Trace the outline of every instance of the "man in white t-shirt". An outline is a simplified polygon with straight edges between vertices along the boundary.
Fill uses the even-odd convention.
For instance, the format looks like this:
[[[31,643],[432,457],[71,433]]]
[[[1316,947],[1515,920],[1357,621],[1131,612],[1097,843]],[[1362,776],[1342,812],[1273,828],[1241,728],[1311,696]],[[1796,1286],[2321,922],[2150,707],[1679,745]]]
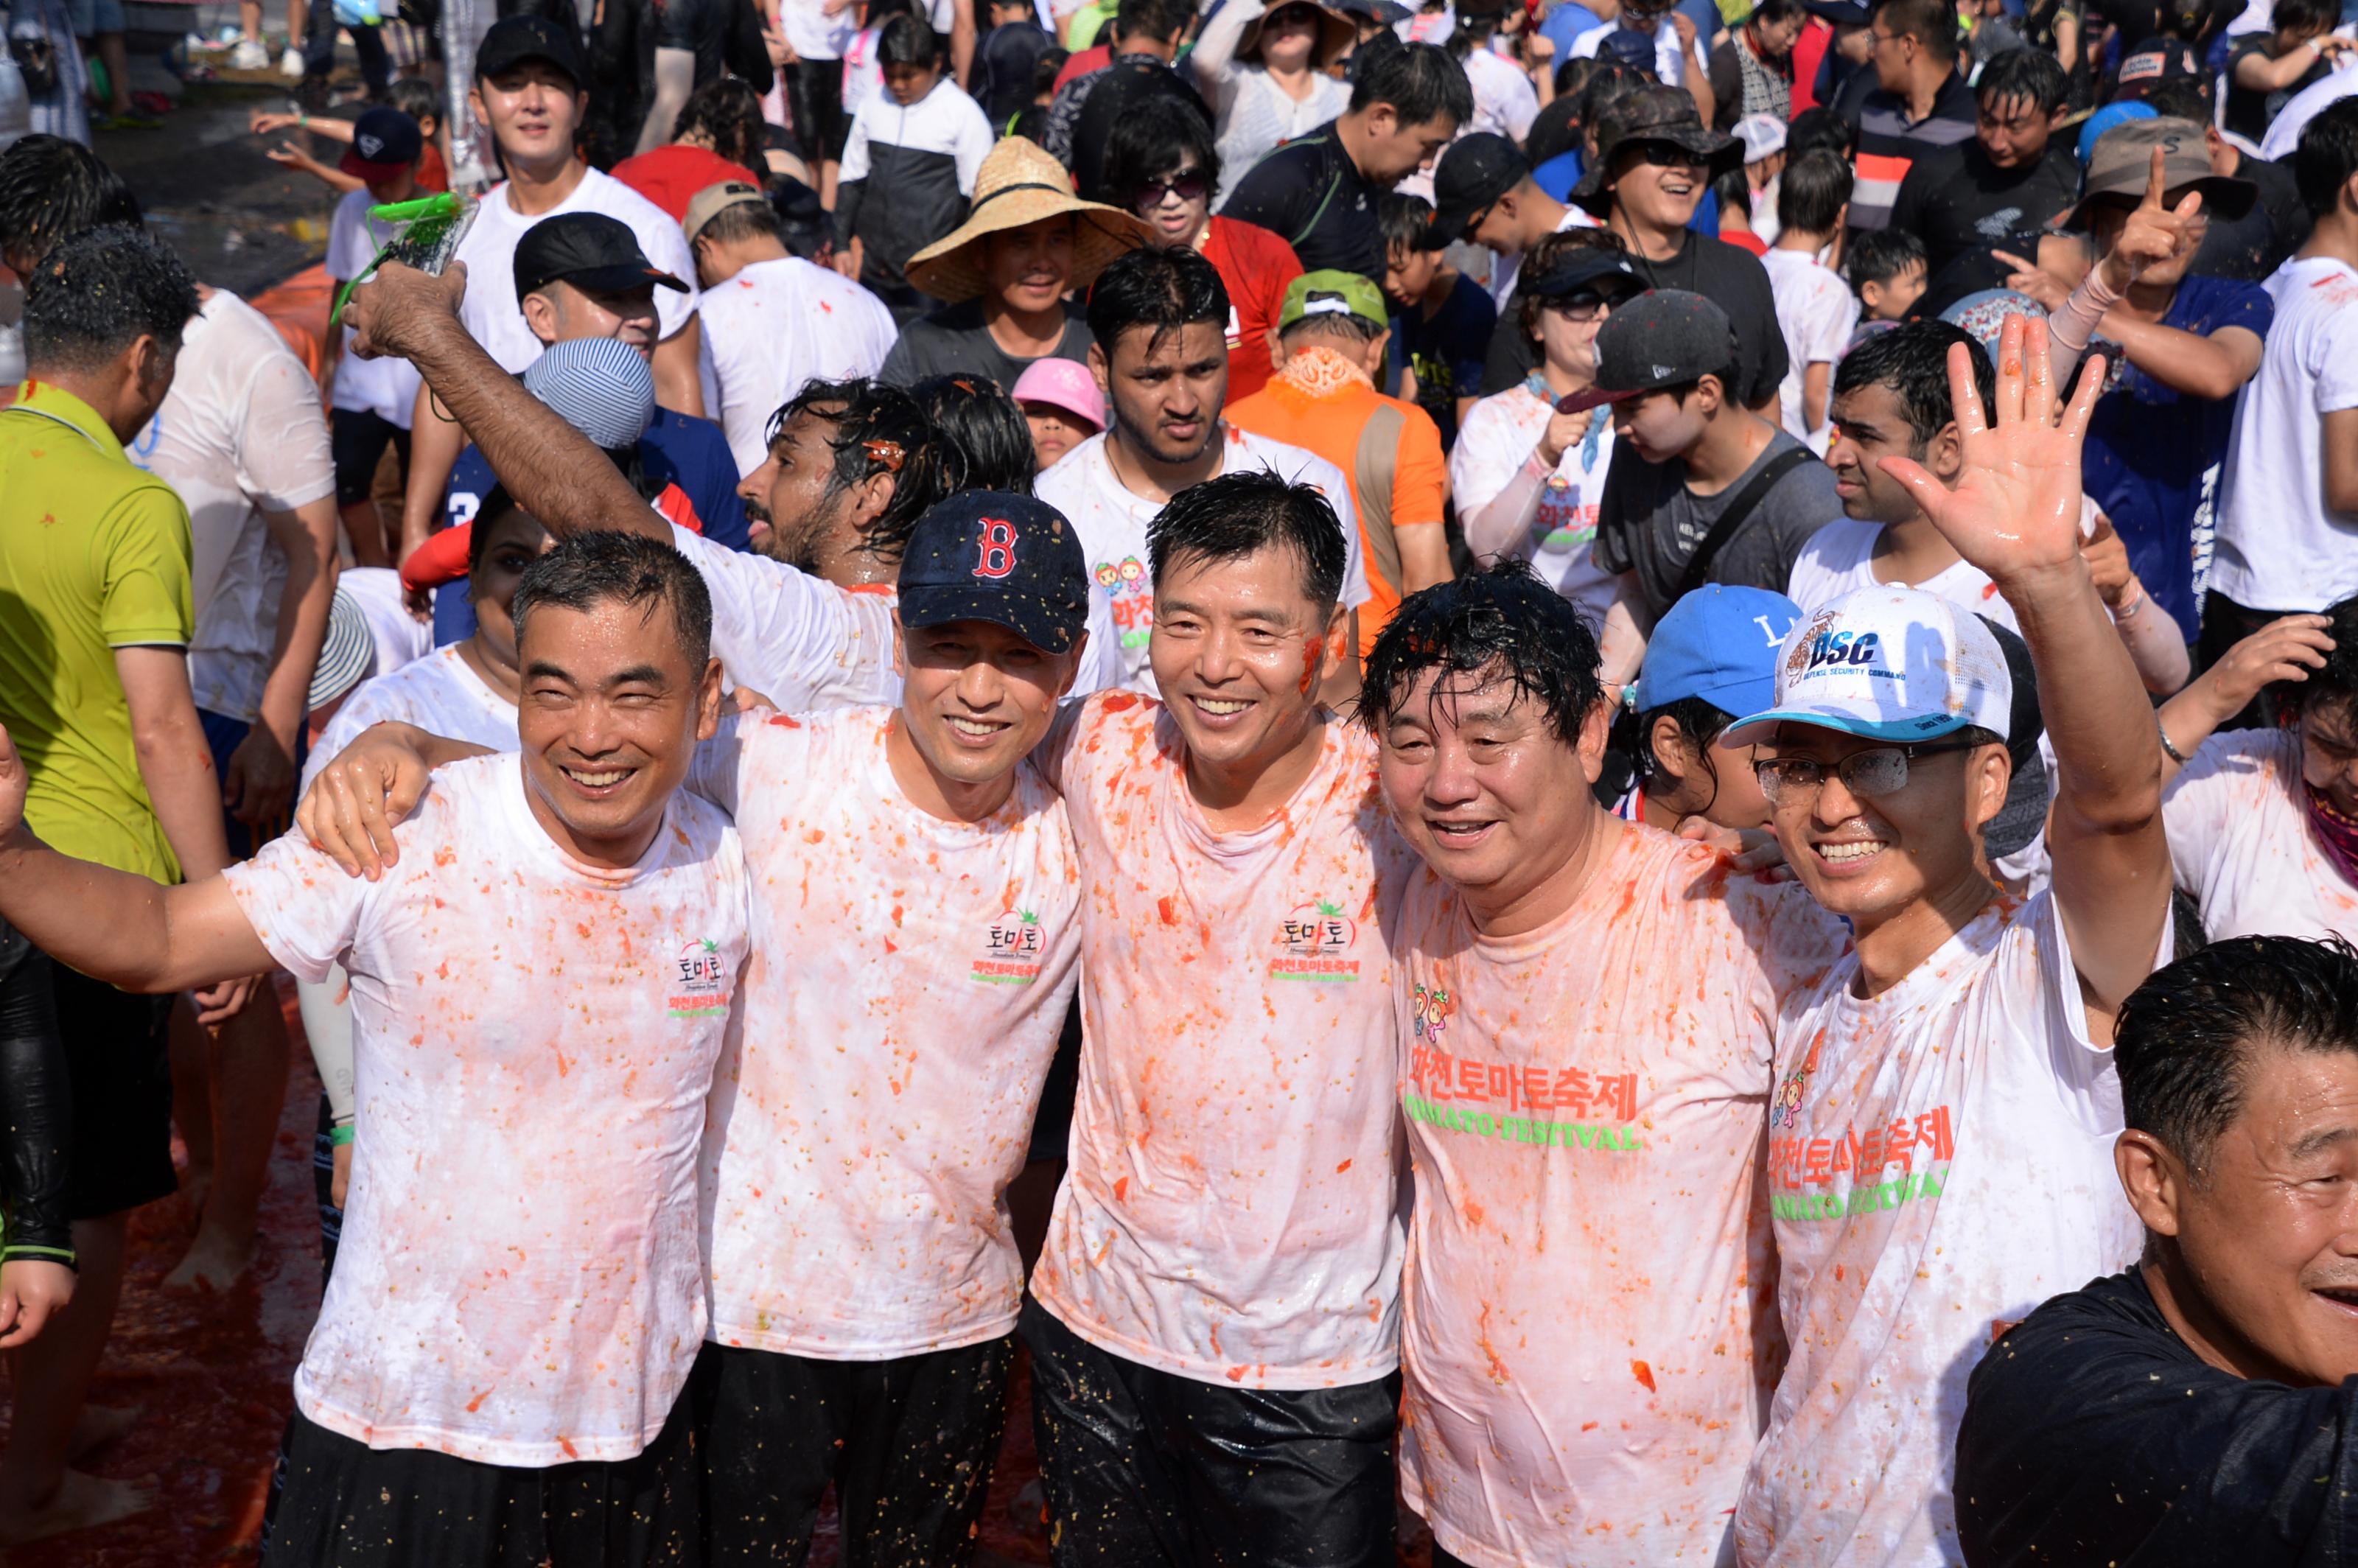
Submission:
[[[1909,486],[1882,466],[1885,460],[1908,460],[1952,489],[1965,473],[1964,432],[1952,416],[1948,358],[1952,346],[1963,345],[1985,419],[1993,416],[1996,375],[1988,355],[1971,335],[1946,322],[1926,319],[1870,338],[1842,361],[1833,384],[1833,438],[1827,455],[1845,517],[1827,524],[1805,543],[1791,569],[1786,592],[1805,615],[1858,588],[1887,584],[1919,589],[2016,629],[2015,614],[1987,574],[1967,561],[1921,508]]]
[[[696,1152],[748,942],[748,876],[734,830],[716,809],[676,790],[719,715],[720,676],[706,647],[710,609],[699,579],[672,549],[643,540],[600,535],[554,551],[528,571],[515,607],[529,677],[519,718],[523,751],[451,768],[400,836],[412,851],[378,881],[352,879],[292,833],[219,876],[172,888],[58,854],[23,826],[26,773],[12,747],[0,743],[0,897],[9,920],[64,963],[136,990],[165,991],[280,965],[316,980],[341,958],[352,979],[359,1136],[340,1260],[299,1367],[267,1563],[281,1568],[335,1561],[353,1540],[381,1542],[380,1562],[420,1564],[504,1559],[654,1565],[697,1558],[700,1482],[683,1391],[706,1328]]]
[[[2222,480],[2223,500],[2204,611],[2201,662],[2209,665],[2266,621],[2291,611],[2315,611],[2358,592],[2358,101],[2342,100],[2323,110],[2305,127],[2291,160],[2302,198],[2314,221],[2309,239],[2264,286],[2277,305],[2260,365],[2237,405]]]
[[[1842,928],[1797,889],[1747,875],[1722,851],[1608,815],[1594,799],[1608,721],[1595,635],[1574,607],[1517,561],[1410,599],[1370,653],[1359,719],[1379,740],[1383,793],[1402,834],[1426,863],[1385,914],[1395,943],[1400,1090],[1415,1176],[1402,1297],[1402,1492],[1435,1532],[1436,1562],[1494,1568],[1568,1562],[1633,1568],[1725,1560],[1728,1520],[1782,1356],[1769,1282],[1775,1273],[1759,1157],[1780,1000],[1817,979],[1845,946]]]
[[[1157,692],[1148,654],[1154,616],[1154,589],[1146,545],[1148,525],[1166,503],[1187,488],[1225,473],[1257,468],[1314,485],[1329,499],[1344,531],[1347,559],[1340,602],[1347,612],[1368,599],[1347,480],[1335,466],[1307,450],[1249,434],[1220,419],[1227,389],[1228,296],[1217,270],[1195,251],[1144,247],[1116,258],[1089,291],[1090,368],[1109,403],[1113,422],[1104,433],[1077,446],[1038,479],[1035,492],[1071,519],[1088,556],[1097,601],[1106,606],[1119,636],[1120,685]],[[1356,656],[1341,665],[1329,698],[1339,699],[1356,688]],[[1356,613],[1351,615],[1351,648],[1357,647]]]
[[[2109,1045],[2114,1011],[2169,950],[2169,861],[2159,807],[2159,751],[2144,690],[2080,553],[2082,439],[2101,378],[2088,376],[2058,427],[2043,336],[2006,322],[1993,421],[1960,344],[1948,354],[1960,467],[1945,481],[1910,459],[1883,459],[1960,555],[1996,582],[2023,627],[2055,756],[2050,889],[2024,901],[2001,893],[1985,874],[1977,829],[1996,817],[2008,794],[2011,679],[2004,654],[1978,616],[1914,588],[1865,586],[1808,613],[1784,643],[1774,707],[1729,729],[1727,744],[1758,743],[1756,765],[1779,839],[1810,895],[1854,927],[1854,952],[1780,1011],[1767,1178],[1789,1359],[1736,1506],[1738,1559],[1769,1566],[1959,1562],[1951,1467],[1967,1376],[1997,1331],[2046,1299],[2133,1261],[2141,1236],[2113,1174],[2112,1146],[2122,1115]]]
[[[690,200],[682,226],[697,266],[704,340],[715,377],[719,406],[708,412],[721,423],[741,473],[750,474],[766,460],[771,417],[809,382],[865,379],[877,374],[898,332],[885,304],[856,281],[789,254],[781,220],[763,191],[748,182],[731,181],[708,187]]]
[[[660,406],[686,416],[703,415],[699,339],[693,287],[676,281],[693,275],[693,263],[676,223],[656,204],[581,159],[575,135],[588,106],[587,78],[572,30],[546,17],[519,15],[493,23],[478,51],[471,102],[475,116],[490,128],[509,178],[485,192],[456,255],[471,278],[463,312],[467,326],[504,373],[518,373],[541,353],[545,339],[527,324],[513,269],[516,248],[525,232],[546,218],[570,212],[600,212],[625,223],[655,270],[676,280],[673,287],[656,290],[653,357]],[[398,558],[423,542],[440,513],[444,489],[464,442],[457,427],[421,390],[414,405],[411,458]]]

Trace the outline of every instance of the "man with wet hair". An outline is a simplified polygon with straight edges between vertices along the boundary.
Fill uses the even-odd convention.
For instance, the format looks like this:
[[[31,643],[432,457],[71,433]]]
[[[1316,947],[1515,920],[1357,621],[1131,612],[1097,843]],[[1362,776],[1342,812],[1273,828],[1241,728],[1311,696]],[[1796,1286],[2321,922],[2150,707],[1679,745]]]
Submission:
[[[2114,1044],[2126,1125],[2113,1152],[2119,1180],[2146,1232],[2137,1265],[2049,1301],[1995,1344],[1974,1371],[1956,1454],[1960,1536],[1968,1562],[1988,1565],[2232,1563],[2263,1568],[2347,1559],[2358,1543],[2350,1498],[2358,1489],[2358,1270],[2349,1241],[2358,1218],[2358,953],[2342,941],[2248,935],[2214,944],[2155,973],[2123,1006]]]
[[[1518,560],[1410,596],[1370,653],[1358,719],[1378,740],[1384,801],[1427,870],[1408,881],[1386,923],[1395,946],[1401,1090],[1415,1181],[1404,1269],[1402,1493],[1435,1532],[1437,1566],[1555,1557],[1569,1541],[1612,1537],[1609,1563],[1708,1562],[1725,1552],[1732,1508],[1781,1356],[1768,1281],[1775,1273],[1758,1156],[1779,996],[1820,973],[1844,946],[1841,929],[1794,888],[1744,875],[1723,851],[1609,815],[1595,799],[1609,720],[1595,639],[1577,609]]]

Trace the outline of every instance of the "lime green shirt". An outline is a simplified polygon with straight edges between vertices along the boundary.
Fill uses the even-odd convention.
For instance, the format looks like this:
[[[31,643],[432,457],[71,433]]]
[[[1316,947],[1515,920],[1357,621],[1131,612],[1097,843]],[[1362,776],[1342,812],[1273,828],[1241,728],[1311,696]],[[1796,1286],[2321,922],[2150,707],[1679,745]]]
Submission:
[[[157,817],[135,757],[130,713],[113,650],[141,645],[187,646],[192,633],[190,524],[185,505],[166,482],[134,467],[98,413],[77,397],[41,382],[26,382],[0,416],[0,716],[29,771],[27,823],[47,842],[64,853],[171,883],[180,870]]]

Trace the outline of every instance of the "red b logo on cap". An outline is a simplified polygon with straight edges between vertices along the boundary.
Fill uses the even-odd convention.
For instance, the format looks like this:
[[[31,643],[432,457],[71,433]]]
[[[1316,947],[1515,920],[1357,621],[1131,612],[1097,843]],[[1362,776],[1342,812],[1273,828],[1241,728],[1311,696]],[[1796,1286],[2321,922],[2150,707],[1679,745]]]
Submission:
[[[994,579],[1003,579],[1011,574],[1015,565],[1014,548],[1017,535],[1013,524],[1006,520],[984,518],[979,544],[979,561],[973,573],[975,577]]]

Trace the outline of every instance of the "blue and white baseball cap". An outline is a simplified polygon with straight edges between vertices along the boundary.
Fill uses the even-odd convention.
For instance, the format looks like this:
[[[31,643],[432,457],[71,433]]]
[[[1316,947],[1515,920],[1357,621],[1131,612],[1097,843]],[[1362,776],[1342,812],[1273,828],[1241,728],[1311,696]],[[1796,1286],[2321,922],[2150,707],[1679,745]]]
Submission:
[[[525,388],[601,449],[613,451],[636,446],[656,414],[655,388],[651,365],[639,349],[611,339],[580,339],[552,344],[522,374]]]
[[[1804,724],[1892,743],[1918,743],[1976,726],[2004,739],[2010,731],[2012,687],[2005,654],[1977,614],[1947,600],[1912,588],[1877,586],[1854,590],[1802,617],[1785,640],[1777,665],[1774,706],[1746,718],[1725,732],[1723,741],[1738,745],[1769,741],[1779,724]]]
[[[1683,698],[1699,697],[1727,714],[1741,716],[1766,709],[1776,702],[1776,672],[1786,638],[1801,617],[1798,606],[1784,595],[1756,588],[1711,584],[1684,595],[1660,618],[1648,644],[1644,664],[1632,693],[1636,712],[1648,713]]]

